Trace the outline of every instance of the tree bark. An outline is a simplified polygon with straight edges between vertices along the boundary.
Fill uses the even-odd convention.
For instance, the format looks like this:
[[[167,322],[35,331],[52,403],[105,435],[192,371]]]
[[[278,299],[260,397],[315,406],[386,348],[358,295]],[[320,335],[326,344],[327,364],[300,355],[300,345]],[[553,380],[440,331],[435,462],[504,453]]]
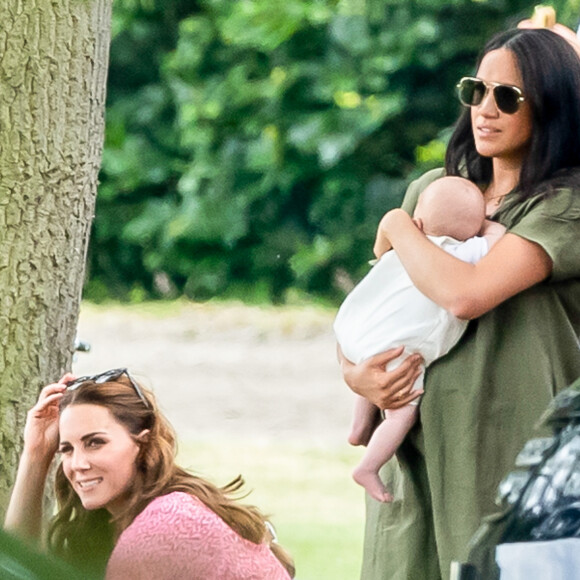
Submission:
[[[105,93],[111,21],[111,0],[0,0],[1,23],[0,28],[0,513],[4,511],[17,464],[26,412],[34,402],[41,386],[57,379],[70,368],[84,278],[85,261],[97,187],[104,132]]]

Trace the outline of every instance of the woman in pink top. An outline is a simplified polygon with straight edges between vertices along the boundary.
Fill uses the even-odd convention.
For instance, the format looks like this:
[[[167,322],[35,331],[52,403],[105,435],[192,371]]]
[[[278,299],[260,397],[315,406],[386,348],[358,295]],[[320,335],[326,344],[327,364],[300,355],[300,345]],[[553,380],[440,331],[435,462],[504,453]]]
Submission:
[[[221,489],[175,465],[175,434],[158,408],[152,394],[139,385],[125,369],[116,369],[95,376],[76,379],[70,374],[43,389],[37,403],[28,414],[24,436],[24,447],[5,523],[7,530],[32,539],[40,538],[43,490],[49,469],[57,449],[62,458],[57,470],[55,486],[59,509],[51,524],[47,540],[52,550],[89,575],[106,576],[107,580],[187,579],[212,580],[288,580],[295,574],[290,556],[276,543],[271,526],[257,508],[240,504],[233,497],[244,483],[240,477]]]

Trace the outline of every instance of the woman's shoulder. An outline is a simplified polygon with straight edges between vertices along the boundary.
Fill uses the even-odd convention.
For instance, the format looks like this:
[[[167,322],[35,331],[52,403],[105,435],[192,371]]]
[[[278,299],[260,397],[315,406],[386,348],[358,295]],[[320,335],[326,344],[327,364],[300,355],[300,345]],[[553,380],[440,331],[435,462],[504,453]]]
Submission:
[[[531,198],[537,197],[541,203],[543,211],[556,215],[561,214],[565,214],[572,218],[577,218],[580,210],[580,168],[571,168],[567,170],[559,172],[552,178],[542,183],[537,187],[536,196],[532,195]]]
[[[135,518],[132,522],[121,534],[117,542],[115,551],[123,550],[128,547],[144,544],[155,538],[158,545],[166,541],[174,542],[178,539],[184,540],[190,537],[202,537],[213,534],[215,529],[222,529],[226,524],[215,513],[196,497],[186,492],[176,491],[154,498]]]
[[[129,578],[154,578],[162,580],[177,578],[203,578],[207,580],[221,580],[225,578],[250,578],[274,580],[279,579],[288,580],[288,576],[266,544],[255,544],[241,537],[197,497],[185,492],[176,491],[153,499],[121,535],[110,558],[107,570],[107,580],[125,580]]]
[[[439,167],[427,171],[412,181],[412,182],[426,187],[429,183],[446,175],[445,168]]]
[[[163,578],[190,577],[189,572],[195,571],[201,575],[195,577],[214,577],[206,574],[206,559],[207,546],[211,545],[218,551],[220,539],[228,532],[222,527],[227,525],[218,516],[197,498],[188,493],[176,491],[155,498],[146,507],[121,534],[116,544],[108,564],[107,573],[107,580],[119,580],[123,578],[152,577]],[[189,574],[183,575],[184,569]]]
[[[568,219],[577,220],[580,218],[580,184],[577,179],[568,183],[563,182],[556,185],[545,197],[543,201],[543,212],[555,217],[564,217]]]
[[[175,491],[155,498],[146,507],[135,519],[130,527],[140,527],[161,526],[171,529],[181,522],[187,521],[189,525],[196,522],[206,524],[210,521],[214,522],[221,519],[197,497],[187,492]]]
[[[197,498],[186,492],[178,491],[175,491],[159,496],[152,500],[143,511],[142,513],[160,510],[173,509],[190,505],[199,502]]]
[[[516,196],[511,199],[506,198],[505,208],[500,209],[499,215],[504,214],[508,222],[508,228],[524,219],[550,219],[565,222],[577,222],[580,218],[580,180],[559,180],[540,187],[535,195],[530,196],[522,200]]]

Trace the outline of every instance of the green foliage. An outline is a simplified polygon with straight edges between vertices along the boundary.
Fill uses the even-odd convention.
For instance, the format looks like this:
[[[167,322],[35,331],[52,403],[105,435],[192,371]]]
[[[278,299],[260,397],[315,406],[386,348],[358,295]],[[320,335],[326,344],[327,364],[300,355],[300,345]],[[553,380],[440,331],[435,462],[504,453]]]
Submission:
[[[460,110],[453,93],[457,78],[472,71],[476,54],[490,35],[529,13],[529,4],[520,0],[442,1],[434,0],[286,0],[282,3],[265,0],[166,0],[120,0],[115,7],[107,115],[107,134],[86,293],[89,298],[103,297],[103,286],[115,297],[184,295],[197,299],[232,295],[251,300],[254,293],[274,301],[283,301],[289,288],[338,299],[361,274],[370,255],[376,225],[385,211],[398,205],[410,176],[442,162],[448,130]]]

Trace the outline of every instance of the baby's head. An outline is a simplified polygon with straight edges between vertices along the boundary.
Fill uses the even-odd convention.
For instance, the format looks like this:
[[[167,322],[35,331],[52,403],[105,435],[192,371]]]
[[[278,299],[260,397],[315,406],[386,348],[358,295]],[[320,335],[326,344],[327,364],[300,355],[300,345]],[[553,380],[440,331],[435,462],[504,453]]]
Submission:
[[[485,217],[485,205],[482,193],[476,185],[464,178],[453,176],[446,176],[431,183],[420,195],[413,217],[421,219],[423,226],[423,232],[428,235],[437,236],[445,235],[463,241],[476,235],[481,230]]]

